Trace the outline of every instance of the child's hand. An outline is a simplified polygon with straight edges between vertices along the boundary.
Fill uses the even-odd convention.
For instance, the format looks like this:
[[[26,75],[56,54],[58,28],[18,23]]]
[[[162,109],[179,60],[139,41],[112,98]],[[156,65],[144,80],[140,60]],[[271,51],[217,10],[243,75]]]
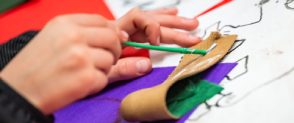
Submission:
[[[175,9],[161,9],[153,11],[145,12],[137,8],[134,8],[125,15],[116,21],[116,24],[123,30],[129,33],[131,40],[137,42],[149,42],[153,45],[159,45],[159,42],[163,43],[172,44],[176,44],[187,47],[190,46],[195,45],[201,41],[201,38],[187,34],[188,33],[179,32],[172,29],[173,28],[188,30],[190,31],[196,29],[199,23],[196,19],[188,19],[181,17],[176,16],[178,11]],[[108,75],[109,79],[109,82],[114,82],[119,80],[123,80],[132,79],[146,74],[150,72],[152,68],[151,62],[149,59],[141,57],[131,57],[129,58],[120,59],[116,65],[112,67]]]
[[[52,112],[88,95],[95,93],[103,89],[108,83],[108,79],[107,75],[110,69],[117,61],[121,53],[121,42],[126,42],[129,37],[112,22],[107,20],[101,16],[95,15],[75,14],[77,15],[68,15],[57,17],[48,23],[30,43],[21,51],[16,56],[0,73],[1,78],[16,91],[45,114],[51,114]]]
[[[175,9],[161,9],[153,11],[144,12],[138,8],[133,8],[135,9],[130,10],[127,14],[120,18],[116,21],[117,25],[123,30],[129,33],[131,41],[140,42],[150,42],[151,45],[159,45],[159,43],[173,44],[177,44],[181,46],[187,47],[195,45],[201,41],[201,38],[194,36],[181,32],[173,30],[173,28],[186,30],[189,31],[193,30],[197,28],[199,24],[196,19],[189,19],[181,17],[176,16],[179,10]]]
[[[149,12],[144,12],[139,9],[134,9],[116,22],[109,21],[98,15],[89,15],[81,14],[60,16],[50,21],[28,45],[19,53],[12,60],[0,73],[0,77],[9,85],[45,114],[51,114],[52,112],[88,95],[100,91],[110,82],[121,80],[130,79],[144,75],[151,71],[151,63],[149,59],[140,57],[136,58],[127,58],[118,60],[121,53],[121,43],[128,40],[130,33],[132,41],[149,42],[154,45],[158,45],[159,42],[166,43],[174,43],[183,46],[187,46],[194,45],[200,42],[200,38],[191,36],[187,34],[175,31],[169,28],[177,28],[181,29],[192,30],[196,28],[198,24],[197,20],[189,20],[175,16],[178,10],[174,9],[167,9]]]

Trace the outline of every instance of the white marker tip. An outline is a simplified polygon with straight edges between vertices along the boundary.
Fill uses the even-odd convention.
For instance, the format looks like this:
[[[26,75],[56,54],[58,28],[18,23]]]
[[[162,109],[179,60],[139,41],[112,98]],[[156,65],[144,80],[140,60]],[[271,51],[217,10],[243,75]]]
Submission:
[[[207,51],[206,49],[207,53],[208,53],[218,45],[215,43],[213,44],[212,45]]]

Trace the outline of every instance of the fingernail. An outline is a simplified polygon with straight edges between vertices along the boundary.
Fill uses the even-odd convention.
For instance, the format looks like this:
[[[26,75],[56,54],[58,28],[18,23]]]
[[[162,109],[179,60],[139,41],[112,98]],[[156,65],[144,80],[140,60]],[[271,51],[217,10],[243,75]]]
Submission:
[[[194,23],[196,21],[193,19],[184,18],[183,20],[182,18],[182,22],[187,23]]]
[[[123,40],[123,41],[127,41],[129,37],[128,33],[124,31],[120,31],[122,32]]]
[[[158,36],[156,41],[158,46],[160,45],[160,36]]]
[[[189,35],[189,39],[192,40],[200,40],[200,37],[192,35]]]
[[[136,68],[138,73],[141,74],[146,74],[150,72],[151,67],[150,63],[151,64],[149,60],[150,59],[142,59],[136,62]]]

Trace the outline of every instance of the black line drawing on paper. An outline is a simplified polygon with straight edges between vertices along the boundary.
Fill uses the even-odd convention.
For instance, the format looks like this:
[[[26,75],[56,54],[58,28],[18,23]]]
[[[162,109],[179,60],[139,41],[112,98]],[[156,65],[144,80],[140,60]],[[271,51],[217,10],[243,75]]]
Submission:
[[[235,40],[235,41],[231,48],[224,57],[219,60],[219,62],[221,62],[230,54],[241,46],[242,46],[242,44],[247,40],[245,39],[237,39],[239,40]],[[236,62],[238,62],[237,60]],[[238,43],[240,44],[237,44]]]
[[[264,82],[258,85],[241,96],[237,100],[233,101],[231,100],[233,99],[237,96],[232,92],[225,94],[221,94],[220,92],[221,97],[213,104],[209,104],[206,102],[204,103],[207,110],[203,113],[198,115],[198,117],[191,119],[187,119],[190,121],[196,121],[198,120],[207,114],[212,110],[212,107],[221,108],[229,107],[237,104],[251,95],[258,90],[271,84],[275,82],[278,82],[278,80],[282,79],[282,78],[287,76],[294,71],[294,66],[287,71],[274,78]],[[263,0],[259,3],[260,7],[260,18],[258,21],[251,23],[243,25],[234,26],[230,25],[226,25],[221,28],[221,30],[225,28],[226,27],[236,28],[250,25],[255,24],[261,22],[263,14],[262,5],[270,1],[268,0]],[[242,73],[234,77],[226,76],[226,78],[230,81],[232,81],[245,74],[248,72],[248,65],[249,57],[248,55],[242,58],[235,62],[237,62],[245,59],[245,66],[244,64],[245,71]],[[287,2],[285,5],[285,6],[294,1],[294,0],[287,0]],[[229,54],[235,50],[235,49],[230,52],[227,53]],[[280,1],[278,0],[277,0],[276,3]],[[290,9],[294,9],[294,8],[290,8]],[[244,42],[242,42],[241,46]],[[238,48],[239,46],[235,47]]]
[[[248,55],[236,61],[236,63],[237,63],[242,60],[245,59],[245,64],[244,65],[245,71],[234,77],[231,77],[227,75],[227,76],[224,77],[229,80],[230,81],[231,81],[238,78],[239,77],[247,73],[248,71],[248,64],[249,56]]]
[[[129,0],[124,0],[123,6],[134,5],[139,8],[143,10],[151,10],[163,8],[167,8],[174,7],[180,4],[182,0],[177,0],[173,3],[165,5],[162,5],[162,6],[151,9],[148,9],[148,6],[152,6],[153,3],[154,5],[156,1],[154,0],[145,1]]]
[[[141,2],[143,1],[139,2],[135,2],[134,0],[124,0],[123,6],[127,6],[131,4],[136,4],[134,5],[142,9],[143,8],[146,6],[153,4],[154,1],[147,1],[143,2],[145,1]]]
[[[259,3],[259,5],[262,5],[270,1],[268,0],[261,0]]]
[[[240,43],[236,46],[231,48],[227,53],[226,55],[228,55],[234,51],[243,44],[246,40],[247,39],[238,39],[240,40],[236,40],[235,43],[238,42],[242,42]]]
[[[290,10],[294,10],[294,8],[293,8],[288,5],[294,1],[294,0],[287,0],[285,4],[284,4],[286,8]]]
[[[218,30],[220,31],[224,29],[226,27],[237,28],[251,25],[256,24],[260,22],[261,22],[263,14],[263,10],[261,5],[259,8],[260,8],[260,16],[259,20],[248,24],[234,26],[232,25],[225,25],[221,28]],[[220,21],[217,22],[211,25],[204,30],[204,35],[201,37],[204,38],[207,32],[207,30],[214,26],[214,25],[219,24],[222,22]],[[231,32],[229,31],[223,31],[226,32]],[[262,5],[265,3],[261,4]]]
[[[190,121],[196,121],[200,119],[202,117],[210,112],[212,107],[223,108],[232,106],[239,103],[240,102],[245,99],[250,95],[254,93],[256,91],[266,86],[271,84],[272,83],[277,82],[277,80],[279,80],[284,77],[288,75],[294,71],[294,67],[293,67],[284,73],[268,81],[263,83],[249,91],[238,100],[237,100],[233,102],[229,102],[231,99],[235,97],[232,92],[227,94],[221,94],[220,92],[220,94],[222,97],[217,100],[215,104],[211,105],[207,104],[207,102],[205,102],[206,108],[208,111],[205,112],[201,114],[196,118],[192,119],[187,119]],[[224,100],[226,98],[227,96],[227,98],[226,102],[230,104],[227,105],[220,105],[220,101]]]
[[[234,26],[232,25],[224,25],[220,30],[224,29],[225,27],[236,28],[247,26],[259,23],[262,19],[263,14],[263,10],[261,5],[259,8],[260,8],[260,17],[258,21],[247,24]]]
[[[232,95],[232,93],[224,94],[220,93],[218,94],[222,96],[217,100],[217,102],[215,104],[211,105],[207,103],[207,101],[204,102],[204,103],[206,107],[207,111],[199,115],[197,118],[193,119],[186,119],[189,121],[197,121],[198,120],[207,114],[211,111],[212,107],[224,107],[220,105],[219,106],[219,101],[228,96]]]
[[[211,25],[204,30],[204,35],[201,37],[204,38],[206,34],[208,29],[209,29],[215,25],[219,24],[221,21],[219,21]]]
[[[263,83],[249,91],[243,96],[239,100],[235,101],[229,105],[224,106],[226,107],[232,106],[238,103],[243,100],[257,90],[268,85],[277,81],[278,80],[279,80],[284,77],[288,75],[294,71],[294,67],[293,67],[284,73],[280,75],[275,78],[272,79],[268,81]]]

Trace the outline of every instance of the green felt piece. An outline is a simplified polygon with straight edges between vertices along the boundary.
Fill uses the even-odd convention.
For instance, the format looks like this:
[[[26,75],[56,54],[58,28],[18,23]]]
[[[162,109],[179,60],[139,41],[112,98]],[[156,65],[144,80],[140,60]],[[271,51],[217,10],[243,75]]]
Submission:
[[[198,76],[196,74],[195,76],[189,77],[185,79],[179,81],[172,85],[168,91],[166,101],[168,110],[174,115],[180,117],[184,115],[194,108],[198,105],[209,99],[220,92],[224,89],[220,86],[213,83],[211,83],[205,80],[200,80]]]
[[[21,4],[22,3],[26,2],[28,0],[0,0],[0,13],[2,13],[16,6]]]

